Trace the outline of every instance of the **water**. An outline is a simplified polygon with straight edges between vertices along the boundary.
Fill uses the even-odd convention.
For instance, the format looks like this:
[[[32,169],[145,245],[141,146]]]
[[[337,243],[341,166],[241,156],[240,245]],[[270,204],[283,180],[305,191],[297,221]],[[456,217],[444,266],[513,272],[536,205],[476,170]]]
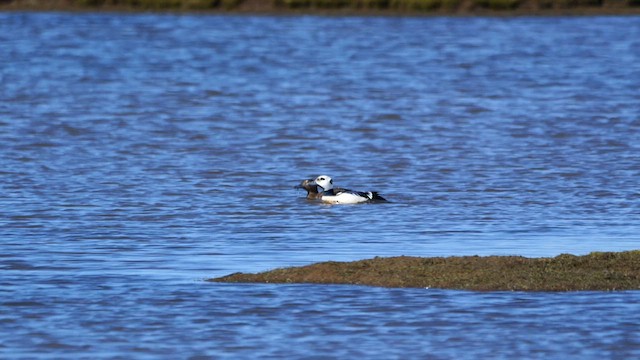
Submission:
[[[640,230],[640,100],[640,21],[639,17],[497,18],[268,17],[123,14],[0,13],[0,271],[0,357],[15,358],[248,358],[319,357],[450,358],[631,358],[640,356],[640,293],[478,293],[428,289],[387,289],[347,286],[211,284],[201,280],[238,271],[251,272],[328,260],[348,260],[397,255],[435,256],[507,254],[542,256],[637,249]],[[302,179],[321,174],[331,175],[339,187],[379,191],[391,204],[328,206],[310,202],[292,187]]]

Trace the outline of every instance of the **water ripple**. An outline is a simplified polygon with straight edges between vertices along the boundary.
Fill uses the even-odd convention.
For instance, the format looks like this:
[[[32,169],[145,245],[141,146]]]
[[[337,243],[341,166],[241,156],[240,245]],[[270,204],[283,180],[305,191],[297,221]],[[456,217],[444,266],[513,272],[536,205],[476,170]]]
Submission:
[[[478,294],[424,289],[398,290],[347,287],[210,285],[199,280],[238,271],[256,271],[328,260],[346,261],[376,256],[437,256],[505,254],[536,256],[636,249],[640,210],[638,199],[640,124],[637,90],[640,86],[640,28],[634,17],[572,18],[382,18],[199,16],[195,15],[0,13],[0,41],[3,45],[0,79],[0,174],[1,310],[2,335],[0,354],[12,357],[78,356],[151,358],[174,353],[197,357],[377,357],[492,358],[551,357],[569,353],[581,358],[638,357],[633,306],[635,293],[597,294]],[[338,207],[309,202],[293,185],[321,173],[331,174],[339,186],[381,192],[391,204]]]

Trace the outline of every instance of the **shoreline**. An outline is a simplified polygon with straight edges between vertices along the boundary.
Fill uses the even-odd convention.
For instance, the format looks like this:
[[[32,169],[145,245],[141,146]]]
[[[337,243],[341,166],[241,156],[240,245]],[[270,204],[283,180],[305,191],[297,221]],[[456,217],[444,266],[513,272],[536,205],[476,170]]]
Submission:
[[[60,12],[83,13],[103,12],[112,13],[156,13],[179,14],[275,16],[353,16],[426,17],[450,16],[459,17],[507,17],[536,16],[542,17],[565,16],[640,16],[640,0],[413,0],[413,4],[419,3],[428,4],[423,7],[402,5],[403,1],[409,4],[410,0],[397,0],[400,5],[383,7],[362,6],[363,0],[332,0],[339,6],[286,6],[296,1],[274,0],[221,0],[208,2],[191,0],[149,0],[136,2],[124,0],[0,0],[0,12]],[[372,5],[376,1],[368,0]]]
[[[431,288],[457,290],[486,291],[607,291],[640,290],[640,250],[620,252],[595,252],[581,256],[562,254],[552,258],[527,258],[519,256],[491,256],[411,257],[405,256],[369,259],[347,262],[328,261],[304,266],[281,268],[259,273],[237,273],[205,280],[209,282],[226,283],[244,283],[360,285],[393,288]]]

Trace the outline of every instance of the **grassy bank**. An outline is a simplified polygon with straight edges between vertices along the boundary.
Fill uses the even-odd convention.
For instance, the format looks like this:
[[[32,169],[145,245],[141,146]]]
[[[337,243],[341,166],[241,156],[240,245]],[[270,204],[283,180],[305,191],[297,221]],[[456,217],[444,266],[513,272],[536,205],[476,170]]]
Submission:
[[[289,13],[408,14],[484,14],[488,13],[509,14],[614,14],[640,14],[640,0],[0,0],[0,10],[107,10],[208,11],[267,13]]]
[[[600,252],[582,256],[576,256],[564,254],[553,258],[527,258],[516,256],[497,256],[481,257],[477,256],[420,258],[406,256],[386,258],[379,258],[350,262],[326,262],[300,267],[283,268],[256,274],[237,273],[222,277],[208,280],[214,282],[239,283],[292,283],[347,284],[394,287],[437,288],[488,291],[570,291],[592,290],[605,291],[640,289],[640,250],[626,252]]]

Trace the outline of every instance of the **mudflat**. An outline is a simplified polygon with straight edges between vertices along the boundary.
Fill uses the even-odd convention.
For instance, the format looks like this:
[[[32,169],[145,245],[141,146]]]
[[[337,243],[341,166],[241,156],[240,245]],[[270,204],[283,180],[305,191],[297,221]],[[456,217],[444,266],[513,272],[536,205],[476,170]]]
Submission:
[[[405,256],[384,258],[378,257],[371,259],[349,262],[325,262],[299,267],[282,268],[255,274],[237,273],[222,277],[207,280],[214,282],[237,283],[303,283],[364,285],[385,287],[434,288],[487,291],[607,291],[640,289],[640,250],[621,252],[596,252],[581,256],[564,254],[551,258],[527,258],[519,256],[492,256],[432,257],[426,258]]]

